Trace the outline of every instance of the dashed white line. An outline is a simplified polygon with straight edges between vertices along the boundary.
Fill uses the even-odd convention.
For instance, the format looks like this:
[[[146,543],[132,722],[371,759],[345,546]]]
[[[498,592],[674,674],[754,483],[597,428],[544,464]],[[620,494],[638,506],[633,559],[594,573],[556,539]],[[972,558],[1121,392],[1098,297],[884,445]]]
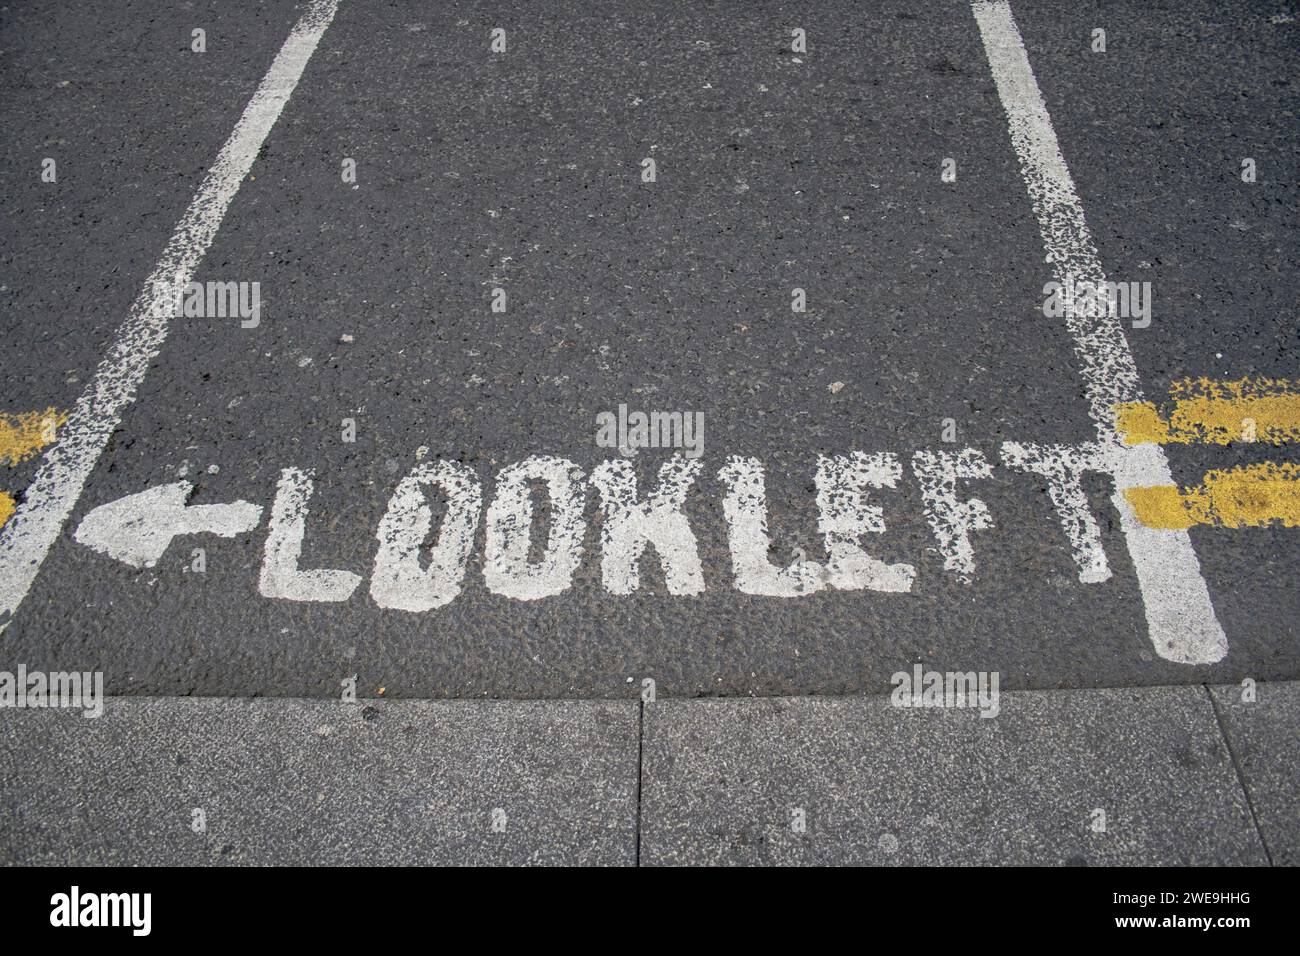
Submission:
[[[1114,499],[1143,599],[1150,638],[1160,657],[1177,662],[1195,664],[1217,662],[1227,653],[1227,640],[1215,614],[1188,532],[1151,529],[1142,525],[1122,492],[1129,487],[1174,484],[1164,452],[1158,445],[1123,446],[1116,431],[1115,406],[1142,400],[1137,368],[1118,318],[1105,310],[1079,310],[1067,315],[1067,323],[1081,367],[1091,412],[1115,486]],[[1103,283],[1106,277],[1018,29],[1007,2],[979,0],[971,4],[1009,126],[1010,135],[1056,281],[1073,288],[1077,282]]]
[[[152,274],[147,279],[113,345],[44,458],[24,498],[0,533],[0,632],[9,625],[80,496],[88,478],[167,336],[171,311],[157,291],[188,285],[220,226],[228,208],[336,12],[340,0],[314,0],[295,25],[175,229]]]

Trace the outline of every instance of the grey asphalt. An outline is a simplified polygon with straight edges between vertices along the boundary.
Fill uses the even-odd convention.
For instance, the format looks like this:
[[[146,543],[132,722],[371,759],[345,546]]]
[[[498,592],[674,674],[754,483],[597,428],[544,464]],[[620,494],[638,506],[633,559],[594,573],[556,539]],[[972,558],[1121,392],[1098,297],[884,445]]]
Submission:
[[[1240,688],[1187,687],[1015,692],[1003,695],[998,717],[984,720],[974,711],[893,708],[886,697],[620,701],[385,701],[353,704],[299,699],[112,698],[97,720],[69,711],[14,710],[0,725],[0,864],[439,864],[492,863],[659,865],[717,864],[842,864],[1255,865],[1295,862],[1295,780],[1300,769],[1295,720],[1300,684],[1260,684],[1255,702],[1242,703]]]
[[[880,693],[910,663],[1001,673],[1004,688],[1117,687],[1300,678],[1295,529],[1191,531],[1231,652],[1216,666],[1190,667],[1157,660],[1146,637],[1140,596],[1102,479],[1087,485],[1116,577],[1082,586],[1040,482],[1001,470],[979,486],[996,526],[974,536],[979,572],[968,586],[944,572],[911,477],[880,500],[888,527],[876,550],[919,569],[913,594],[827,592],[792,600],[743,596],[732,588],[716,471],[730,454],[754,455],[766,465],[774,562],[823,555],[811,483],[817,455],[936,447],[944,418],[955,418],[961,442],[994,456],[1002,440],[1081,442],[1093,436],[1068,335],[1037,312],[1049,273],[975,23],[966,3],[825,3],[797,13],[778,3],[643,4],[343,3],[195,278],[262,283],[263,324],[180,319],[1,645],[7,665],[104,670],[110,694],[332,697],[352,674],[366,697],[635,698],[641,677],[654,677],[663,697]],[[1287,3],[1062,5],[1028,0],[1012,6],[1110,276],[1155,284],[1154,324],[1128,336],[1149,395],[1184,376],[1296,378],[1296,21]],[[0,323],[0,391],[6,412],[70,406],[85,386],[186,204],[297,16],[294,4],[36,3],[0,9]],[[304,564],[369,574],[380,515],[420,449],[471,466],[489,490],[496,469],[536,453],[565,456],[587,471],[611,454],[594,443],[596,415],[620,405],[705,413],[705,472],[686,507],[699,541],[708,590],[697,598],[669,597],[656,561],[643,561],[641,592],[619,598],[601,588],[594,496],[588,496],[586,553],[569,592],[537,602],[510,601],[483,587],[481,526],[462,595],[422,615],[379,609],[362,586],[346,604],[317,606],[262,598],[256,588],[265,528],[231,539],[178,540],[156,569],[135,570],[74,543],[70,533],[90,508],[188,474],[198,503],[270,499],[281,467],[316,470]],[[1288,453],[1288,449],[1171,449],[1176,477]],[[810,49],[797,64],[787,45],[792,25],[807,29]],[[36,464],[5,471],[5,490],[20,496]],[[665,453],[644,450],[635,461],[644,487]],[[207,573],[186,574],[190,546],[207,548]],[[339,179],[342,157],[358,160],[357,189]],[[488,53],[490,28],[507,29],[507,53]],[[808,289],[809,313],[789,312],[793,286]],[[510,294],[507,314],[488,310],[494,284]],[[1088,51],[1093,26],[1108,28],[1108,52]],[[641,184],[639,161],[655,155],[659,181]],[[1258,183],[1237,179],[1241,157],[1257,159]],[[190,29],[207,29],[208,53],[189,52]],[[59,160],[58,184],[38,178],[45,155]],[[940,160],[957,158],[958,182],[940,183]],[[359,425],[355,444],[339,441],[343,418]]]

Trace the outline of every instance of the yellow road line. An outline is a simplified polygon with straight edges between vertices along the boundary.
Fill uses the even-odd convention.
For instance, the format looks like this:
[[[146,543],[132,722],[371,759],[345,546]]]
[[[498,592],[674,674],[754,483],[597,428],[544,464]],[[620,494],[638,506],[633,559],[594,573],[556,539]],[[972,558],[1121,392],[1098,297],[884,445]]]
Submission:
[[[1174,486],[1152,486],[1126,489],[1124,494],[1145,526],[1160,529],[1185,529],[1197,524],[1231,528],[1264,527],[1278,521],[1283,527],[1300,527],[1300,466],[1293,464],[1262,463],[1225,470],[1208,471],[1202,485],[1181,493]]]
[[[1117,427],[1126,444],[1159,443],[1192,443],[1225,444],[1236,442],[1263,442],[1275,444],[1300,440],[1300,382],[1260,378],[1218,382],[1203,378],[1181,380],[1172,384],[1170,392],[1172,404],[1166,417],[1155,404],[1148,402],[1124,403],[1116,407]]]
[[[57,429],[67,421],[67,414],[52,407],[45,410],[16,414],[0,413],[0,461],[12,467],[35,456],[40,450],[55,440]],[[16,507],[15,499],[8,493],[0,492],[0,528],[8,521]]]
[[[52,407],[42,412],[36,411],[14,415],[0,413],[0,460],[12,467],[35,456],[42,448],[54,441],[57,429],[67,421],[67,414]]]

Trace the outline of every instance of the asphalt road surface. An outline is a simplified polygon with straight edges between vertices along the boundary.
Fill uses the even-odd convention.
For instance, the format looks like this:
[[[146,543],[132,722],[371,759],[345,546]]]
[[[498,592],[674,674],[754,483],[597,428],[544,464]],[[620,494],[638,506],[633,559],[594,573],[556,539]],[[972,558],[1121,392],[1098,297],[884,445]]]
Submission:
[[[1300,539],[1284,488],[1256,522],[1204,519],[1162,528],[1140,489],[1201,486],[1208,471],[1295,462],[1287,439],[1138,443],[1117,424],[1124,408],[1148,401],[1164,416],[1190,383],[1269,382],[1283,434],[1297,370],[1297,13],[1292,3],[818,3],[421,3],[11,2],[0,8],[0,410],[9,416],[3,486],[16,509],[0,533],[3,658],[39,669],[103,669],[109,694],[331,696],[352,676],[362,697],[636,697],[649,677],[663,696],[881,693],[911,665],[1000,673],[1004,690],[1300,679]],[[1045,285],[1068,276],[1137,284],[1131,314],[1046,316]],[[202,283],[201,314],[169,315],[154,282]],[[636,447],[636,412],[676,415],[669,447]],[[212,315],[206,284],[236,283],[249,309]]]

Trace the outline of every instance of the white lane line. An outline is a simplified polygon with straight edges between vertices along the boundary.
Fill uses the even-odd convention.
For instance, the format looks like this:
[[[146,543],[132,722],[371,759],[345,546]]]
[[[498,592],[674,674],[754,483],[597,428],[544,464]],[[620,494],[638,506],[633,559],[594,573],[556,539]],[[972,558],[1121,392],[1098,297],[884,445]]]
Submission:
[[[164,307],[165,291],[188,284],[219,228],[228,208],[336,12],[340,0],[313,0],[295,25],[180,221],[117,335],[117,339],[46,454],[24,499],[0,532],[0,631],[7,627],[30,588],[44,560],[80,496],[84,485],[166,338],[171,310]]]
[[[1114,408],[1121,402],[1142,401],[1137,369],[1118,317],[1104,311],[1067,313],[1067,323],[1082,370],[1090,410],[1116,484],[1114,499],[1144,602],[1149,634],[1158,656],[1184,664],[1212,663],[1225,657],[1228,642],[1215,614],[1188,532],[1145,528],[1122,493],[1127,487],[1174,484],[1162,447],[1151,445],[1124,447],[1117,434]],[[1079,281],[1105,282],[1105,276],[1075,189],[1009,5],[1005,0],[974,0],[972,8],[1008,122],[1010,135],[1056,281],[1071,289]]]

